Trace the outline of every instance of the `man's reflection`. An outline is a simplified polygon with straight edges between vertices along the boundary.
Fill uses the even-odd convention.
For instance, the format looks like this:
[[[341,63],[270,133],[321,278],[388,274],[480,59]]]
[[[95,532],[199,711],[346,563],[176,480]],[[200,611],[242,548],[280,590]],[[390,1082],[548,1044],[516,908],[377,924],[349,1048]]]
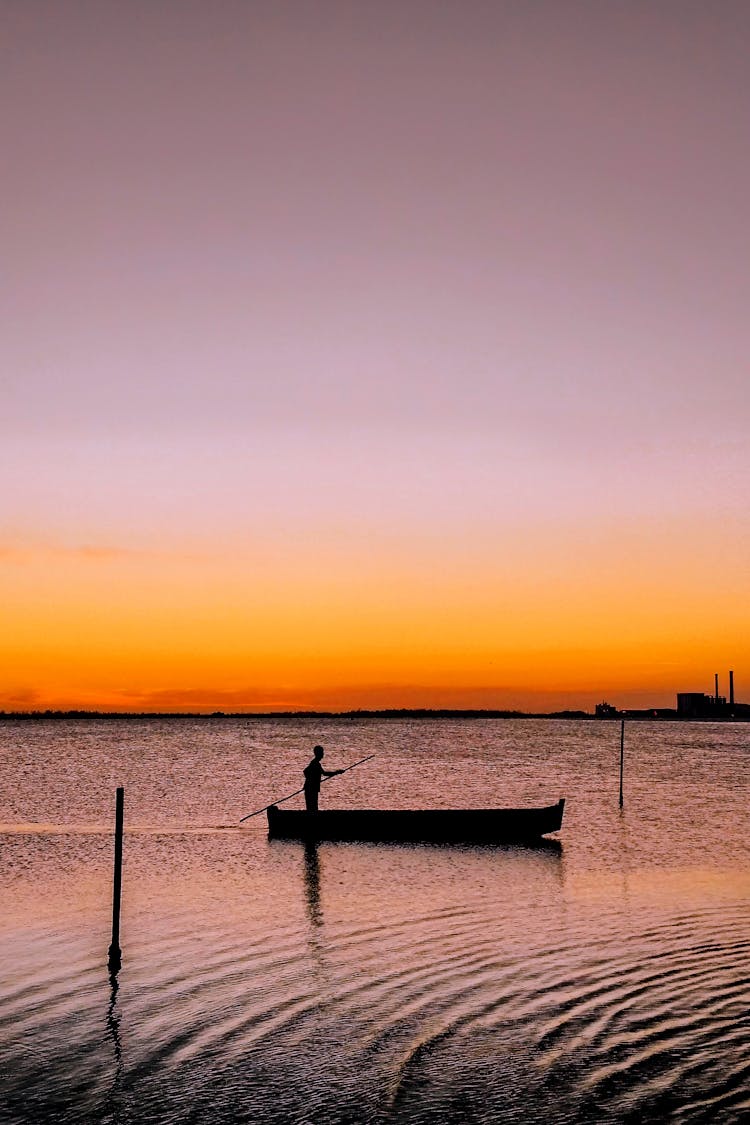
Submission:
[[[317,841],[306,841],[304,851],[304,883],[306,899],[310,920],[314,928],[320,928],[323,922],[320,898],[320,866]]]

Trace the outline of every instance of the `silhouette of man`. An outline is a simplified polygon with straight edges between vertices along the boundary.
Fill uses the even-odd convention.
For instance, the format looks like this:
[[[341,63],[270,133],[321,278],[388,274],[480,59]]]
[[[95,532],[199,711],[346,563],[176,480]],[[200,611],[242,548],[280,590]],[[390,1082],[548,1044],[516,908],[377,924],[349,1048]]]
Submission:
[[[323,768],[321,761],[324,755],[324,750],[322,746],[316,745],[313,752],[314,756],[303,772],[305,777],[304,788],[304,793],[307,811],[318,812],[318,799],[321,782],[323,776],[329,777],[342,773],[342,770],[327,771]]]

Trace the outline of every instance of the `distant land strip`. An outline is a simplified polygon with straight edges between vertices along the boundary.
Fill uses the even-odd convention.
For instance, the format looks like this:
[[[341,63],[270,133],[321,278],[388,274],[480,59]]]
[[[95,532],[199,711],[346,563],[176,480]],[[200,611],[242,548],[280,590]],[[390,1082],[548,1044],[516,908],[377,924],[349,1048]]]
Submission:
[[[670,708],[657,708],[618,710],[606,715],[598,715],[582,710],[566,710],[534,713],[511,710],[479,709],[440,709],[418,708],[361,709],[341,711],[302,710],[265,712],[144,712],[102,711],[82,709],[58,710],[53,709],[13,711],[0,710],[0,721],[90,719],[94,720],[197,719],[289,720],[300,719],[341,719],[346,720],[369,719],[397,720],[472,719],[548,719],[604,721],[621,720],[648,720],[708,722],[750,721],[750,708],[740,704],[735,714],[709,716],[683,715]]]

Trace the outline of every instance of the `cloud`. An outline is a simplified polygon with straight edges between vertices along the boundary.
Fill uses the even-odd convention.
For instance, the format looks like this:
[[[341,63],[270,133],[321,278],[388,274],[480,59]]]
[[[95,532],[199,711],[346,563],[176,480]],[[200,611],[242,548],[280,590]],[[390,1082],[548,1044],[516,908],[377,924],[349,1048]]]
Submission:
[[[124,690],[118,693],[117,701],[107,704],[139,710],[232,710],[295,709],[311,705],[301,702],[291,695],[286,698],[283,693],[267,689],[245,688],[228,690],[209,687],[183,688],[177,687],[150,691],[134,691]]]
[[[116,559],[136,557],[141,557],[151,554],[146,551],[115,546],[99,546],[83,545],[78,547],[63,549],[63,553],[73,556],[96,561],[108,561]]]
[[[15,563],[25,563],[38,559],[59,559],[82,560],[94,563],[100,562],[104,563],[130,559],[137,560],[171,556],[169,552],[107,544],[102,545],[92,544],[81,544],[67,545],[43,543],[26,544],[8,543],[0,543],[0,561]]]
[[[493,685],[451,686],[433,684],[373,683],[322,687],[310,686],[250,686],[227,690],[209,686],[164,688],[154,691],[123,690],[102,700],[100,708],[149,712],[160,711],[219,711],[237,712],[382,710],[400,708],[547,711],[590,707],[601,699],[599,691],[573,690],[544,690],[530,691],[514,687]]]
[[[33,688],[27,687],[22,687],[6,691],[0,698],[0,709],[11,710],[31,710],[46,706],[42,701],[42,697],[39,691]]]

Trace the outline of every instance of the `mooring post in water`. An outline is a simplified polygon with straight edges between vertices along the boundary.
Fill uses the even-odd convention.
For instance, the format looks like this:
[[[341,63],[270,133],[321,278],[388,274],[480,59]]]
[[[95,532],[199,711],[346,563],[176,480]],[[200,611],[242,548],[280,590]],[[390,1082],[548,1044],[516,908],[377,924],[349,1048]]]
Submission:
[[[110,972],[116,973],[121,968],[121,950],[119,944],[119,934],[122,870],[122,852],[124,808],[124,787],[118,787],[116,791],[115,847],[114,856],[113,905],[112,934],[108,963]]]
[[[623,718],[621,724],[620,751],[620,776],[619,799],[619,807],[623,809],[623,783],[624,761],[624,743],[625,721]]]

